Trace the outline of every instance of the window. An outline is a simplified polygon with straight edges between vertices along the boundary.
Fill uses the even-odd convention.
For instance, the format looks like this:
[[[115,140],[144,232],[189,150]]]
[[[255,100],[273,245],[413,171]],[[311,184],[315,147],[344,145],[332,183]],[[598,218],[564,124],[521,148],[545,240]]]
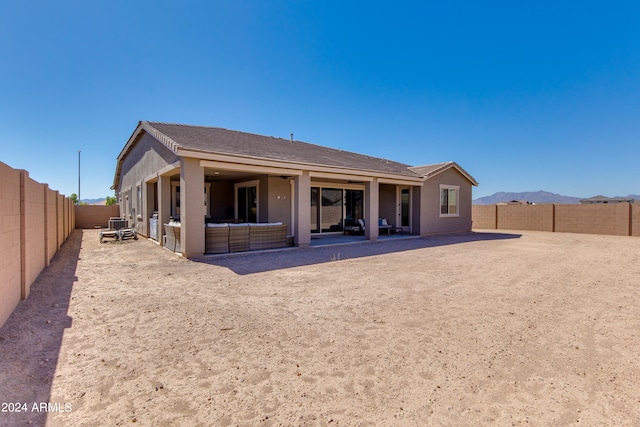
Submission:
[[[440,217],[451,216],[459,216],[458,208],[459,186],[440,185]]]
[[[171,200],[171,215],[174,219],[179,220],[181,212],[181,208],[180,181],[172,181],[171,184],[172,189]],[[210,202],[211,183],[204,183],[204,197],[205,215],[208,219],[210,216]]]
[[[170,212],[171,217],[177,220],[181,219],[180,218],[180,205],[181,201],[180,190],[180,185],[179,181],[172,181],[171,184],[172,190],[172,194],[171,198],[172,202],[171,207],[171,214]]]

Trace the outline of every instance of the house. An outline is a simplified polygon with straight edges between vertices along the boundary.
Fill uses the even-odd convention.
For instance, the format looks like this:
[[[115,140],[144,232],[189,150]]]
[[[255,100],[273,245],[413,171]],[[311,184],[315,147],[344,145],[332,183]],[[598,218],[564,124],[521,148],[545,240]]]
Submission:
[[[600,195],[585,199],[581,199],[579,204],[604,204],[627,203],[634,203],[635,199],[630,197],[617,197],[611,198]]]
[[[364,237],[375,241],[380,233],[378,227],[366,226],[384,218],[398,231],[419,235],[471,231],[472,186],[478,185],[475,179],[454,162],[416,167],[388,160],[293,140],[259,135],[219,128],[141,121],[118,156],[113,186],[122,214],[140,235],[161,237],[164,231],[150,230],[150,224],[179,224],[176,237],[180,240],[180,251],[186,258],[205,254],[205,223],[283,223],[296,246],[309,246],[313,234],[342,233],[345,227],[356,225],[359,218],[365,220]]]
[[[499,202],[495,204],[501,206],[508,205],[531,205],[536,204],[525,200],[510,200],[512,201],[504,202]]]

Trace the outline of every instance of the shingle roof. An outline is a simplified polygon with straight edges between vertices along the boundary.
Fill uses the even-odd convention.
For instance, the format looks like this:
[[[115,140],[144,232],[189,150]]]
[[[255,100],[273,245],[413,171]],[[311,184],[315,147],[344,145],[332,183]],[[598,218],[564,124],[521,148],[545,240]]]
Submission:
[[[419,166],[409,168],[414,172],[423,178],[428,179],[450,168],[455,168],[473,184],[477,186],[478,184],[473,177],[455,162],[451,161],[450,162],[446,162],[428,165]]]
[[[608,197],[600,195],[598,195],[593,197],[585,199],[581,199],[580,202],[626,202],[633,201],[634,199],[630,197]]]
[[[417,177],[418,175],[411,170],[409,165],[389,160],[317,145],[299,141],[260,135],[214,127],[210,127],[152,122],[141,122],[146,127],[151,127],[171,140],[166,142],[180,148],[196,151],[237,155],[308,164],[327,166],[332,166]]]
[[[180,149],[205,153],[223,154],[312,165],[344,168],[356,170],[398,175],[408,177],[429,179],[453,166],[474,185],[478,185],[474,178],[454,162],[449,162],[415,167],[405,164],[385,159],[288,139],[272,137],[214,127],[141,121],[127,144],[118,157],[118,162],[112,188],[117,188],[122,161],[139,136],[140,131],[147,132],[177,153]]]

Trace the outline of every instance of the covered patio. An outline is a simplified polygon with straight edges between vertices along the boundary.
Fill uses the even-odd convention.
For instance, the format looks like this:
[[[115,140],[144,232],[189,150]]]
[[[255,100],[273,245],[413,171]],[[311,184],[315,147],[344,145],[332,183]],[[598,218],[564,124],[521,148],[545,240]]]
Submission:
[[[188,259],[210,253],[220,253],[266,249],[291,245],[307,248],[319,236],[336,235],[338,240],[346,231],[362,233],[356,239],[374,241],[392,232],[421,235],[470,230],[471,186],[477,183],[454,162],[417,167],[384,159],[303,142],[217,128],[141,121],[119,156],[112,188],[117,192],[121,213],[138,234],[148,236]],[[450,196],[443,200],[443,190]]]
[[[375,178],[364,176],[310,172],[277,166],[249,166],[233,162],[183,159],[148,179],[145,192],[147,211],[152,211],[155,217],[147,223],[142,216],[137,216],[139,227],[148,228],[148,235],[175,252],[201,254],[236,252],[290,246],[311,246],[403,237],[413,231],[411,204],[414,198],[419,198],[420,182],[403,179]],[[250,244],[248,236],[243,237],[248,242],[230,247],[233,237],[229,237],[229,243],[219,242],[220,233],[238,234],[237,226],[277,225],[286,229],[286,235],[278,236],[278,240],[259,247]],[[376,225],[359,229],[357,235],[345,235],[345,229],[358,224],[358,220]],[[383,217],[388,228],[377,228],[377,221]],[[216,243],[211,240],[214,234],[218,237]],[[230,230],[219,230],[227,224]]]

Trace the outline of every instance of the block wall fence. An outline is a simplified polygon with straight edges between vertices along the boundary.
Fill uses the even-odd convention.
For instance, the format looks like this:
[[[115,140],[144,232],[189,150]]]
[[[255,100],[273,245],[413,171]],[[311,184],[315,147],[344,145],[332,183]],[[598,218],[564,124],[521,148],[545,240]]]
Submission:
[[[473,205],[472,210],[473,229],[494,229],[543,231],[640,237],[640,204],[620,203],[616,204],[594,204],[584,205],[562,204],[524,205]]]
[[[75,207],[70,199],[49,188],[47,184],[39,183],[30,178],[27,171],[14,169],[0,161],[0,325],[1,327],[19,303],[28,297],[31,285],[57,252],[75,227]]]
[[[120,210],[118,205],[107,206],[101,205],[75,205],[75,227],[79,229],[109,228],[109,219],[112,217],[120,217]]]

